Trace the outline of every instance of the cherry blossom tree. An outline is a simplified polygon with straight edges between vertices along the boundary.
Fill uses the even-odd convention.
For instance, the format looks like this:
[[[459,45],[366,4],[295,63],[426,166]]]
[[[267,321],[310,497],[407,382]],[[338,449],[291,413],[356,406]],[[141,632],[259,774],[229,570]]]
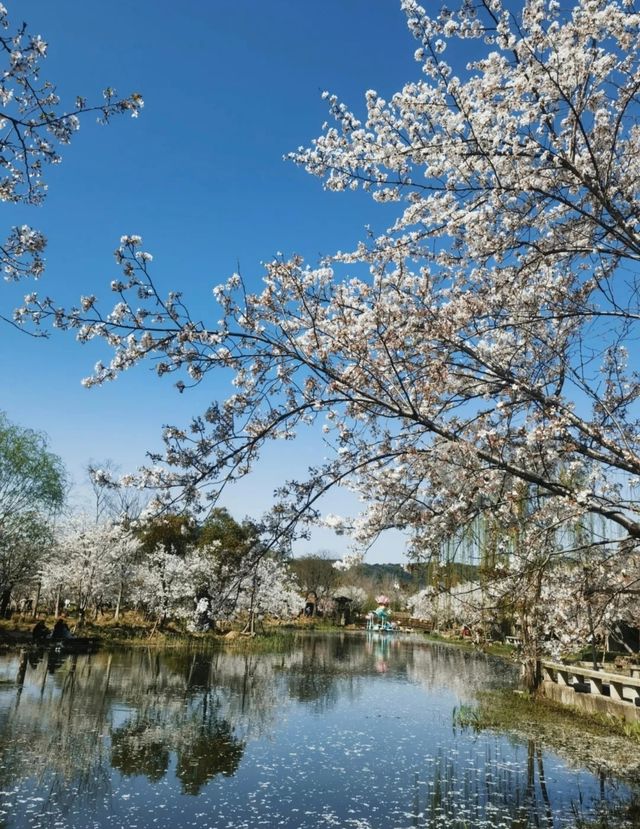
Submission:
[[[124,593],[133,575],[141,544],[131,531],[122,525],[112,522],[96,523],[87,516],[79,514],[69,519],[58,531],[54,555],[50,557],[42,573],[43,592],[58,609],[61,597],[74,603],[81,624],[90,610],[96,615],[103,606],[113,606],[116,619],[119,615]]]
[[[478,624],[486,632],[497,623],[515,625],[521,641],[520,647],[526,684],[533,688],[537,683],[537,663],[542,655],[565,656],[591,645],[594,668],[598,668],[597,643],[605,650],[608,637],[619,622],[635,625],[637,620],[640,573],[637,546],[629,539],[613,543],[594,526],[587,527],[582,520],[575,522],[558,499],[543,499],[538,503],[529,491],[507,523],[502,509],[496,509],[482,517],[483,531],[474,538],[465,533],[465,542],[484,546],[477,570],[479,580],[450,587],[440,583],[416,594],[409,601],[414,616],[440,624]]]
[[[250,550],[241,561],[228,562],[219,541],[204,547],[189,545],[183,555],[177,555],[159,546],[140,561],[133,574],[131,597],[136,605],[143,608],[162,625],[171,618],[181,620],[193,631],[205,631],[215,627],[216,620],[246,618],[251,633],[255,633],[255,620],[265,616],[287,618],[297,613],[303,603],[293,577],[284,561],[280,558]]]
[[[211,327],[191,316],[179,292],[161,298],[154,286],[139,236],[124,236],[116,255],[124,274],[111,285],[120,302],[103,317],[91,295],[69,313],[33,295],[18,319],[52,317],[57,325],[77,328],[80,341],[103,336],[116,352],[109,365],[98,364],[87,385],[104,382],[147,356],[159,355],[158,374],[185,371],[194,383],[219,366],[235,369],[237,392],[223,404],[214,404],[187,429],[166,429],[167,461],[186,472],[148,470],[149,477],[193,491],[245,474],[267,438],[292,436],[302,423],[323,420],[339,451],[337,460],[315,470],[308,486],[295,493],[307,507],[328,484],[355,478],[377,501],[378,524],[392,523],[385,502],[396,512],[395,482],[408,507],[426,516],[423,492],[435,464],[461,468],[476,493],[501,487],[507,474],[611,519],[633,537],[640,536],[634,504],[606,483],[610,468],[634,477],[639,471],[634,404],[640,387],[624,356],[636,325],[634,263],[638,254],[635,111],[639,16],[619,2],[579,2],[568,12],[545,0],[526,1],[516,17],[499,2],[469,4],[432,18],[412,0],[402,3],[419,46],[416,55],[422,75],[387,101],[368,91],[364,122],[333,96],[327,97],[334,122],[313,145],[291,156],[334,190],[362,187],[377,201],[398,203],[400,214],[391,228],[313,270],[296,258],[269,263],[262,293],[246,293],[237,274],[215,292],[226,314],[222,324]],[[448,43],[471,44],[476,58],[468,67],[443,60]],[[588,470],[579,487],[561,477],[566,466]],[[343,267],[360,276],[339,279]]]
[[[197,532],[197,545],[204,550],[209,550],[209,562],[206,572],[198,585],[197,594],[200,610],[200,623],[196,625],[205,629],[214,624],[216,618],[232,618],[247,591],[254,597],[249,615],[251,627],[257,610],[256,602],[262,591],[261,559],[269,552],[269,546],[263,541],[263,528],[257,523],[248,519],[238,522],[224,508],[213,508]],[[278,581],[276,573],[273,578]]]
[[[143,516],[128,529],[138,543],[137,554],[131,567],[131,556],[124,556],[124,566],[127,573],[128,599],[136,608],[145,610],[162,627],[169,619],[180,620],[192,631],[204,632],[215,628],[217,620],[248,618],[253,634],[256,618],[266,616],[285,617],[293,607],[298,612],[301,601],[294,578],[280,550],[274,552],[268,545],[273,536],[258,523],[246,519],[239,523],[224,509],[218,508],[211,511],[206,520],[200,524],[189,514],[154,515],[149,519]],[[114,556],[114,563],[123,557]]]
[[[240,586],[238,601],[234,609],[234,615],[247,615],[245,631],[251,634],[256,632],[255,620],[266,616],[285,619],[297,616],[304,604],[303,598],[296,584],[288,564],[279,557],[262,557]]]
[[[621,547],[591,546],[559,561],[545,579],[540,604],[545,648],[556,656],[564,656],[589,643],[594,667],[598,667],[598,647],[606,654],[610,637],[620,623],[636,626],[640,607],[640,559],[634,545],[625,544]]]
[[[197,596],[198,588],[202,581],[207,578],[209,561],[205,551],[189,546],[183,555],[178,555],[158,545],[154,550],[147,554],[137,567],[132,580],[132,597],[136,606],[144,608],[156,621],[157,625],[162,626],[170,617],[189,621],[196,611],[200,616],[206,609],[199,606]]]
[[[41,66],[47,55],[48,45],[40,35],[29,33],[26,23],[17,26],[11,23],[5,6],[0,3],[0,51],[5,58],[0,87],[0,201],[15,204],[40,205],[46,194],[44,172],[45,166],[61,162],[60,148],[69,144],[80,125],[82,117],[93,114],[104,124],[121,112],[137,117],[144,104],[138,92],[121,99],[113,88],[105,88],[102,102],[92,105],[84,97],[78,97],[69,109],[63,107],[54,83],[40,77]],[[37,278],[42,275],[45,266],[43,255],[47,240],[41,232],[27,225],[12,228],[7,238],[0,246],[0,266],[6,280],[14,281],[27,277]]]
[[[332,454],[302,481],[286,483],[274,511],[274,530],[286,534],[301,519],[317,520],[319,499],[332,485],[352,486],[368,503],[364,516],[343,525],[364,543],[389,526],[412,529],[415,555],[440,555],[443,544],[477,515],[501,511],[508,527],[526,489],[539,505],[539,522],[528,520],[537,535],[531,585],[535,604],[542,588],[536,577],[556,539],[555,523],[602,516],[611,541],[621,535],[635,544],[640,537],[640,516],[633,488],[640,474],[638,402],[640,377],[627,358],[637,338],[638,302],[640,131],[638,120],[640,17],[627,0],[579,0],[564,8],[554,0],[524,0],[517,8],[500,0],[465,1],[432,15],[413,0],[402,0],[409,28],[416,40],[417,76],[388,99],[369,89],[359,112],[327,93],[331,121],[316,141],[289,156],[335,192],[361,189],[397,213],[391,226],[310,268],[298,257],[279,257],[267,264],[262,290],[252,291],[237,274],[215,290],[223,321],[211,323],[192,312],[179,290],[160,295],[140,236],[124,235],[115,256],[123,272],[110,286],[118,299],[111,312],[100,312],[95,294],[83,296],[77,308],[61,309],[50,299],[30,295],[15,319],[19,325],[52,323],[75,331],[80,342],[101,338],[114,351],[110,361],[98,363],[86,385],[102,384],[143,359],[154,357],[158,375],[175,374],[180,391],[222,368],[234,371],[234,392],[225,402],[215,402],[188,426],[165,428],[166,453],[141,473],[141,483],[164,487],[166,504],[177,495],[193,503],[204,493],[214,502],[225,484],[249,473],[267,440],[292,437],[309,425],[322,429]]]

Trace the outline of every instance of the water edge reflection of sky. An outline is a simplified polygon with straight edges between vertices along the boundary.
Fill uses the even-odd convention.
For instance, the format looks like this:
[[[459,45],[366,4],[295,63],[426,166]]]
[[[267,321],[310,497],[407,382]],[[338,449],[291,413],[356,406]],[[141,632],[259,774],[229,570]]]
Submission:
[[[91,827],[251,829],[255,827],[389,829],[416,827],[482,829],[575,826],[577,815],[591,821],[631,795],[624,785],[571,766],[535,743],[489,732],[477,734],[456,728],[454,714],[459,706],[472,702],[476,690],[514,685],[516,669],[496,659],[409,639],[346,635],[300,637],[285,654],[246,654],[201,650],[127,650],[61,658],[32,656],[20,684],[20,655],[0,656],[0,825],[5,829],[83,829]],[[626,825],[611,816],[605,826]]]

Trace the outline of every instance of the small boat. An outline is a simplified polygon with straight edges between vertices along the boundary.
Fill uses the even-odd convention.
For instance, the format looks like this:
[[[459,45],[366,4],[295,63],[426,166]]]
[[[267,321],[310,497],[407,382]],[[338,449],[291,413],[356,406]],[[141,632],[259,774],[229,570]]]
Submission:
[[[98,650],[100,646],[101,640],[96,637],[69,637],[60,639],[43,638],[32,642],[32,644],[35,649],[52,651],[65,654],[79,654],[92,653]]]
[[[58,640],[51,640],[47,643],[49,648],[64,653],[91,653],[97,651],[100,645],[100,639],[96,637],[71,637]]]
[[[43,649],[54,650],[60,653],[89,653],[98,649],[101,641],[96,637],[79,636],[72,634],[63,616],[56,621],[52,631],[48,629],[44,621],[40,620],[36,623],[31,632],[33,645]]]

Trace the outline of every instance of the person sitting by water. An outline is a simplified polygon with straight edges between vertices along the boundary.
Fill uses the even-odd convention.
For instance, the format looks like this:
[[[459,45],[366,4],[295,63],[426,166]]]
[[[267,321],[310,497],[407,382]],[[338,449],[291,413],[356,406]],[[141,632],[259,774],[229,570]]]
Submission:
[[[49,637],[49,630],[43,620],[38,620],[34,626],[31,633],[33,642],[41,642],[45,640]]]
[[[51,634],[51,639],[55,641],[66,639],[73,638],[70,630],[63,616],[60,616],[56,621]]]

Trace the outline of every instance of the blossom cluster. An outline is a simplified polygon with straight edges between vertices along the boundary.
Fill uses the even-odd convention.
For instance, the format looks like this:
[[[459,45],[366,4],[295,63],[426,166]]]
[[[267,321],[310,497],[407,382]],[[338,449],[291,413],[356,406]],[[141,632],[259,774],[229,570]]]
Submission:
[[[137,117],[145,103],[138,92],[122,99],[111,87],[104,90],[102,102],[90,106],[85,98],[77,97],[70,110],[63,109],[54,84],[40,78],[41,63],[47,58],[48,45],[40,35],[29,34],[26,23],[12,29],[6,8],[0,5],[0,43],[6,63],[0,77],[0,169],[2,173],[0,184],[0,202],[40,205],[46,194],[46,185],[43,177],[45,166],[61,162],[60,147],[69,144],[80,127],[80,118],[92,112],[105,124],[115,115],[125,113]],[[42,233],[26,226],[14,227],[0,249],[0,264],[6,280],[14,281],[26,276],[39,277],[44,269],[43,252],[47,241]]]

